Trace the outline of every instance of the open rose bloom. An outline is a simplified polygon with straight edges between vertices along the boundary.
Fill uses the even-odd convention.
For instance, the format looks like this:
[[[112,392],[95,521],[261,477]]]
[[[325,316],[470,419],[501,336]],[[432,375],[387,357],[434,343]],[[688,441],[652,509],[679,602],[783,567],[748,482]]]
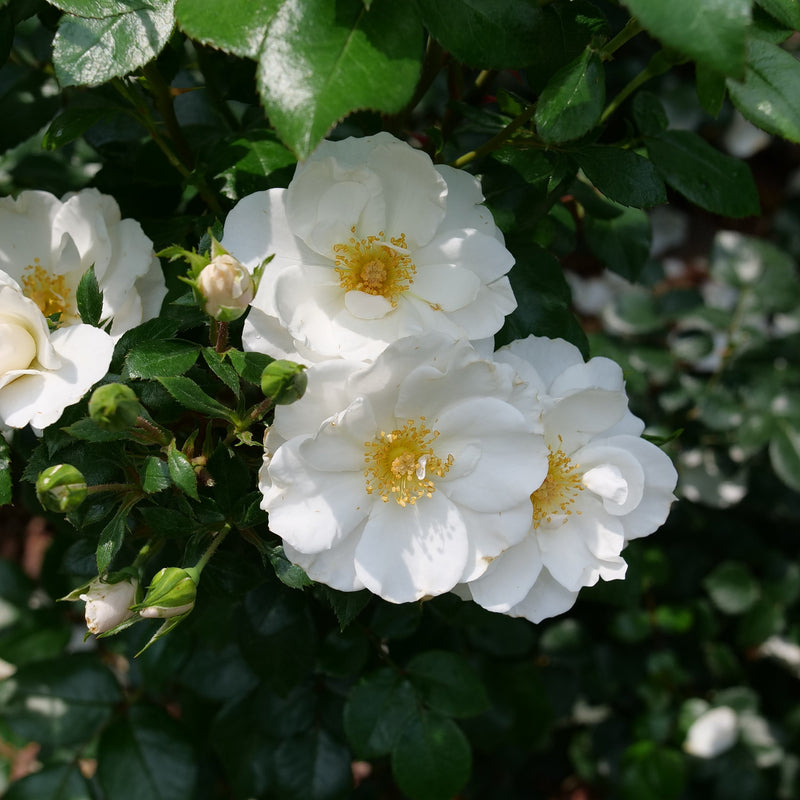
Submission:
[[[76,290],[83,275],[93,266],[103,300],[101,324],[110,323],[110,334],[116,338],[129,329],[158,314],[166,289],[159,261],[154,255],[152,242],[143,232],[137,221],[121,218],[119,207],[113,198],[94,189],[85,189],[60,199],[45,191],[24,191],[16,198],[0,198],[0,269],[17,281],[25,295],[33,300],[47,318],[58,315],[58,325],[65,326],[80,322],[76,299]]]
[[[283,538],[286,554],[314,579],[346,592],[366,588],[392,602],[408,602],[450,591],[457,583],[475,579],[504,550],[523,539],[531,526],[531,496],[548,471],[543,437],[532,431],[522,412],[508,402],[514,390],[512,368],[482,360],[467,342],[436,333],[423,337],[408,337],[390,346],[370,365],[335,358],[309,367],[307,393],[295,404],[279,407],[266,440],[266,453],[259,479],[272,530]]]
[[[531,336],[500,350],[495,358],[514,367],[519,377],[514,401],[534,429],[543,435],[548,454],[548,476],[531,496],[532,514],[527,535],[493,562],[484,574],[460,590],[489,610],[525,617],[535,622],[568,611],[582,587],[594,585],[599,579],[614,580],[625,576],[626,564],[621,554],[627,541],[654,532],[666,519],[678,476],[666,453],[640,437],[645,425],[629,411],[620,366],[606,358],[594,358],[585,364],[577,348],[564,341]]]
[[[475,341],[494,335],[516,305],[506,274],[514,262],[489,212],[481,205],[483,198],[478,181],[465,172],[433,164],[428,156],[384,132],[364,138],[322,143],[307,161],[299,165],[288,190],[274,189],[245,196],[226,217],[223,246],[251,270],[274,254],[264,273],[243,333],[244,348],[307,363],[334,357],[372,361],[388,344],[406,336],[435,331]]]
[[[65,408],[77,402],[98,381],[105,375],[111,360],[114,343],[110,336],[98,328],[82,324],[64,326],[51,333],[47,321],[33,300],[25,296],[17,282],[0,270],[0,425],[18,429],[30,424],[37,429],[42,429],[58,421]]]

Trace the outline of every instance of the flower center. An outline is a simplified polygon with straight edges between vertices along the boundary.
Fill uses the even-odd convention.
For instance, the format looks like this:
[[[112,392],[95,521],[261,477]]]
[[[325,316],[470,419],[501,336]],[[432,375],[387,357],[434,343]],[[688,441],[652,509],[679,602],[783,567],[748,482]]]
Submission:
[[[368,294],[384,296],[395,308],[399,296],[407,290],[413,281],[416,270],[408,253],[404,234],[386,241],[382,230],[378,235],[359,239],[351,237],[348,242],[334,245],[335,261],[341,287],[346,291],[360,291]],[[355,234],[355,227],[350,229]]]
[[[34,301],[46,318],[50,318],[57,314],[59,323],[65,322],[65,317],[72,314],[72,304],[69,298],[70,293],[65,275],[54,275],[43,268],[39,263],[39,259],[35,258],[33,265],[27,265],[26,274],[20,279],[24,295]]]
[[[561,515],[568,516],[573,512],[570,507],[574,502],[578,492],[583,491],[582,474],[578,471],[579,465],[573,463],[567,455],[560,448],[554,451],[552,447],[548,446],[549,453],[548,458],[549,464],[548,473],[543,483],[531,496],[533,507],[533,526],[535,530],[542,524],[552,522],[553,517]]]
[[[366,490],[368,494],[378,493],[383,502],[388,502],[391,495],[401,507],[415,504],[419,498],[432,496],[436,488],[431,476],[444,477],[453,463],[453,455],[449,455],[443,460],[435,455],[432,446],[439,433],[426,427],[424,417],[420,417],[418,422],[409,419],[404,426],[389,433],[382,431],[375,440],[365,443],[365,464]]]

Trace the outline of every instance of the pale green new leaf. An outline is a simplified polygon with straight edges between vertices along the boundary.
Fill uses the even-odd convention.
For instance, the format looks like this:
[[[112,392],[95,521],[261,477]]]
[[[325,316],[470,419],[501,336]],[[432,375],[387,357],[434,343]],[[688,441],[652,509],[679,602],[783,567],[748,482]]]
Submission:
[[[61,86],[85,85],[97,86],[115,77],[121,77],[141,67],[157,56],[168,40],[174,27],[174,0],[145,3],[121,3],[115,3],[62,3],[77,12],[83,10],[87,17],[69,13],[62,16],[53,45],[53,61],[57,78]],[[90,16],[87,11],[96,6],[108,11],[116,5],[129,8],[126,13],[112,12],[112,16]]]
[[[421,66],[422,29],[411,4],[384,0],[374,0],[368,12],[360,0],[284,0],[271,22],[259,57],[258,78],[259,91],[271,122],[284,143],[301,159],[307,157],[332,126],[355,109],[371,109],[387,113],[398,112],[411,99]]]

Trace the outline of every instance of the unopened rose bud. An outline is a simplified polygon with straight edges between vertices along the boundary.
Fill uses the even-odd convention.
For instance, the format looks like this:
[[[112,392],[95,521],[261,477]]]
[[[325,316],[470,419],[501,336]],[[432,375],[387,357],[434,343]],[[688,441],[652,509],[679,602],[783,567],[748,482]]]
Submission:
[[[160,570],[154,577],[143,600],[133,608],[144,618],[167,618],[185,614],[191,611],[194,606],[196,595],[196,578],[192,570],[174,567],[168,567]]]
[[[232,256],[228,254],[217,255],[200,273],[195,284],[204,300],[204,310],[214,319],[225,322],[230,322],[242,316],[254,298],[255,288],[253,278],[246,268]]]
[[[103,430],[118,432],[127,430],[133,427],[142,411],[142,407],[133,389],[123,384],[113,383],[99,387],[92,393],[88,406],[89,414],[93,421]]]
[[[108,583],[98,577],[91,582],[85,592],[79,595],[79,599],[85,602],[85,617],[88,630],[95,635],[104,633],[114,628],[131,617],[134,613],[130,609],[136,594],[137,583],[136,579],[127,579],[114,583]]]
[[[270,397],[275,405],[289,404],[299,399],[305,392],[308,381],[304,366],[290,361],[282,360],[277,360],[270,363],[264,370],[261,377],[261,390],[266,397]]]
[[[73,510],[80,506],[87,496],[87,488],[84,477],[80,471],[71,465],[62,464],[49,467],[40,473],[36,482],[36,492],[38,500],[45,509],[52,511],[65,513]]]

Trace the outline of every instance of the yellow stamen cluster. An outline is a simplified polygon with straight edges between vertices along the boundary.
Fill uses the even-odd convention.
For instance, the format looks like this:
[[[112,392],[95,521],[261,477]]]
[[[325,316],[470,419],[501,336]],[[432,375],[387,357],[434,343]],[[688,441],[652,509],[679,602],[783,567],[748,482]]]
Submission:
[[[413,280],[416,269],[408,253],[404,234],[386,241],[382,230],[378,235],[359,239],[351,237],[348,242],[334,245],[336,271],[339,277],[341,287],[346,291],[360,291],[368,294],[384,296],[395,308],[399,296],[409,288]],[[355,235],[355,227],[350,229]]]
[[[60,314],[59,322],[64,322],[65,317],[72,315],[72,304],[69,297],[70,292],[64,275],[54,275],[50,273],[41,266],[38,258],[26,268],[26,273],[21,279],[21,284],[25,295],[35,302],[45,317],[50,317],[55,314]]]
[[[439,433],[426,427],[424,417],[420,417],[418,422],[409,419],[404,426],[389,433],[382,431],[374,441],[364,443],[366,468],[364,472],[367,494],[378,493],[383,502],[388,502],[391,496],[402,507],[415,504],[419,498],[432,496],[436,486],[430,476],[444,477],[453,463],[452,453],[443,460],[435,455],[432,446]]]
[[[579,465],[573,463],[561,448],[554,450],[548,445],[549,454],[548,459],[549,464],[548,473],[543,483],[531,496],[533,507],[533,524],[534,530],[545,522],[550,523],[554,516],[562,515],[566,517],[572,514],[571,506],[574,502],[578,492],[583,491],[582,475],[579,471]]]

